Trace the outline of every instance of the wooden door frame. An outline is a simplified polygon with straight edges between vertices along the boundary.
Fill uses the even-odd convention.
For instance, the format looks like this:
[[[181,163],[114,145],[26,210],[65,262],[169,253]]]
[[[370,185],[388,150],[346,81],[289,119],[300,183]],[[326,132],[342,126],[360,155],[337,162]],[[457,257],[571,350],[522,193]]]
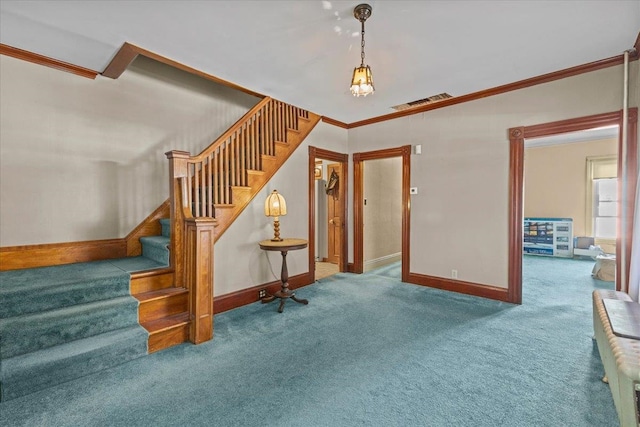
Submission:
[[[620,111],[528,126],[513,127],[508,130],[509,140],[509,215],[508,248],[509,252],[508,281],[508,299],[510,303],[522,304],[522,234],[524,191],[524,143],[525,139],[579,131],[605,126],[616,125],[622,130],[623,111]],[[619,132],[618,143],[618,177],[622,176],[623,162],[627,160],[627,190],[626,205],[621,207],[620,212],[626,212],[628,218],[633,218],[633,212],[635,204],[635,191],[638,169],[637,125],[638,117],[638,108],[629,108],[628,121],[627,146],[627,159],[622,159],[622,132]],[[626,251],[626,263],[627,279],[630,265],[631,245],[627,244],[627,248],[622,248],[619,237],[616,240],[616,254]],[[625,232],[627,236],[632,236],[633,223],[631,219],[627,224],[626,230],[621,230],[618,222],[618,236]],[[621,271],[621,257],[616,256],[616,271]],[[620,275],[616,275],[616,289],[621,290]],[[619,182],[618,195],[621,196],[622,187]]]
[[[410,246],[410,167],[411,145],[406,145],[400,147],[353,154],[354,170],[354,257],[353,273],[363,273],[363,247],[364,243],[363,222],[364,189],[363,176],[363,161],[398,157],[402,157],[402,275],[402,282],[408,282],[409,276]]]
[[[340,259],[338,266],[339,271],[343,272],[347,271],[347,250],[348,246],[347,235],[348,228],[347,211],[348,180],[343,178],[348,176],[348,154],[344,154],[315,147],[309,145],[309,164],[308,213],[309,221],[308,225],[309,241],[308,249],[309,259],[309,273],[313,281],[315,281],[315,245],[316,233],[315,224],[316,210],[315,197],[316,193],[315,174],[315,158],[327,160],[341,164],[343,177],[342,181],[338,187],[339,192],[339,196],[343,202],[342,211],[343,225],[341,234],[342,244]]]

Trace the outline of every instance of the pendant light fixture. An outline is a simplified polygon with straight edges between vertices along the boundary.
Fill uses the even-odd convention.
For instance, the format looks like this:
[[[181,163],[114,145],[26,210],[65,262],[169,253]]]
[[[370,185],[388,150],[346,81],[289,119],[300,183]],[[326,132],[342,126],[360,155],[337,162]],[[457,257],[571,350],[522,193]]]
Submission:
[[[371,68],[367,65],[364,64],[365,56],[364,48],[365,46],[365,41],[364,37],[365,33],[365,21],[372,15],[372,7],[367,4],[360,4],[354,8],[354,17],[361,22],[361,63],[359,67],[354,68],[350,90],[353,95],[357,97],[361,96],[365,96],[374,92],[375,91],[373,83]]]

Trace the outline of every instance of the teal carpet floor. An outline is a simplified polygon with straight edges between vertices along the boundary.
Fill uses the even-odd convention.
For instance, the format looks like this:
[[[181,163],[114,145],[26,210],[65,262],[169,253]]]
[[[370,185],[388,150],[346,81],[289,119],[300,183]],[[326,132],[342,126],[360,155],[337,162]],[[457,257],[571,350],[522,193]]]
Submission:
[[[613,284],[591,279],[592,261],[524,257],[523,305],[519,306],[401,283],[397,264],[362,275],[339,274],[297,291],[298,297],[310,299],[307,306],[288,301],[283,314],[276,313],[277,304],[253,304],[215,316],[215,340],[196,346],[185,344],[7,402],[0,403],[0,426],[493,426],[618,426],[618,420],[608,386],[600,381],[603,371],[592,335],[591,291],[598,288],[613,288]]]

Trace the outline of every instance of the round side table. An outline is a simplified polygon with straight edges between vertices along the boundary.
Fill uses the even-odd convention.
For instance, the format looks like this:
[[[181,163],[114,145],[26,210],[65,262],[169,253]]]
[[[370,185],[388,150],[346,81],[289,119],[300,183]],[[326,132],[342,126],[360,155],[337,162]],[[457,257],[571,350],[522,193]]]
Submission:
[[[264,240],[259,243],[260,249],[268,251],[280,251],[282,255],[281,279],[281,289],[272,295],[268,295],[260,300],[263,303],[267,303],[280,298],[280,304],[278,310],[279,314],[283,312],[285,302],[289,298],[296,302],[307,305],[309,300],[296,298],[295,293],[288,288],[288,273],[286,261],[286,258],[288,251],[302,249],[306,248],[308,244],[307,240],[295,238],[286,238],[281,241]]]

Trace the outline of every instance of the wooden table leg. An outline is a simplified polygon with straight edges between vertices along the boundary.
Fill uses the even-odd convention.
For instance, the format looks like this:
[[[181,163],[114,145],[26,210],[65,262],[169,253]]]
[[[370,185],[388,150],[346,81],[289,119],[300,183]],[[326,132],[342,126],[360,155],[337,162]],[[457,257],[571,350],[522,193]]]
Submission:
[[[285,303],[288,298],[290,298],[294,301],[306,305],[308,304],[308,300],[295,297],[295,293],[289,289],[288,278],[288,270],[286,260],[286,258],[288,251],[281,251],[282,256],[281,277],[281,289],[274,294],[273,295],[269,295],[261,299],[261,303],[267,303],[279,298],[280,302],[278,310],[279,314],[283,312]]]

